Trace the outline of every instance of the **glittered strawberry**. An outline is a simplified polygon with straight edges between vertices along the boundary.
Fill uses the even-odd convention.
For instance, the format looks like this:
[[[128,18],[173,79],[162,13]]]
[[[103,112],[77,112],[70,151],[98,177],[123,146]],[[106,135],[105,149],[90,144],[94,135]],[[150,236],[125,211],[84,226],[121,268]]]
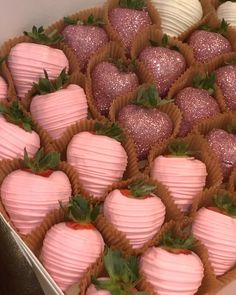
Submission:
[[[236,65],[232,64],[233,65],[228,65],[221,67],[220,68],[216,70],[216,82],[221,89],[222,92],[225,100],[225,102],[228,107],[231,111],[236,111]]]
[[[152,21],[150,17],[148,12],[145,7],[145,0],[119,0],[119,7],[112,9],[109,13],[109,19],[110,23],[113,28],[118,34],[124,47],[128,50],[130,50],[133,40],[137,33],[138,33],[146,27],[152,24]]]
[[[235,128],[232,128],[232,126],[228,126],[227,131],[222,129],[214,129],[207,134],[206,138],[210,147],[214,152],[218,158],[220,163],[222,172],[225,180],[227,180],[230,174],[234,167],[236,167],[236,135]]]
[[[79,20],[75,20],[65,17],[64,20],[65,23],[68,24],[65,28],[62,33],[65,39],[65,43],[66,43],[72,48],[73,48],[79,60],[82,71],[86,71],[87,64],[90,57],[100,48],[106,44],[109,40],[108,36],[106,32],[102,27],[104,23],[101,18],[96,18],[91,14],[85,21]]]
[[[215,99],[212,95],[214,92],[215,74],[211,74],[204,76],[198,75],[194,77],[193,82],[193,87],[188,87],[184,88],[176,95],[175,100],[175,104],[178,106],[182,113],[183,117],[180,130],[179,132],[179,136],[185,136],[192,130],[193,126],[200,122],[200,121],[204,119],[215,115],[220,112],[219,107]]]
[[[7,84],[4,78],[0,75],[0,101],[2,101],[6,100],[7,96]],[[1,65],[4,61],[5,63],[6,57],[1,57],[0,55],[0,68],[1,66]]]
[[[65,291],[72,285],[79,282],[86,272],[88,267],[95,263],[102,254],[104,249],[104,242],[102,237],[93,224],[99,212],[99,206],[94,207],[80,195],[72,197],[68,205],[66,214],[68,221],[56,224],[48,231],[43,242],[42,253],[42,261],[44,266],[49,273],[62,290]]]
[[[92,83],[92,90],[95,103],[98,109],[103,115],[107,116],[109,111],[110,106],[113,100],[117,97],[121,95],[134,90],[138,87],[139,83],[138,77],[134,71],[135,67],[134,63],[127,64],[120,59],[118,60],[105,61],[98,64],[94,69],[91,75]]]
[[[146,158],[151,147],[155,144],[164,140],[171,136],[174,127],[173,123],[168,115],[158,109],[158,105],[159,106],[167,103],[171,101],[161,100],[159,96],[155,86],[151,86],[147,88],[141,87],[133,103],[126,106],[121,109],[118,115],[118,120],[121,126],[127,130],[127,132],[131,137],[135,143],[139,159],[144,159]]]
[[[191,34],[188,40],[188,43],[193,50],[194,56],[197,62],[206,62],[213,58],[225,53],[231,52],[233,50],[230,43],[223,34],[228,30],[228,24],[223,20],[219,29],[212,29],[207,26],[204,26],[198,30]]]

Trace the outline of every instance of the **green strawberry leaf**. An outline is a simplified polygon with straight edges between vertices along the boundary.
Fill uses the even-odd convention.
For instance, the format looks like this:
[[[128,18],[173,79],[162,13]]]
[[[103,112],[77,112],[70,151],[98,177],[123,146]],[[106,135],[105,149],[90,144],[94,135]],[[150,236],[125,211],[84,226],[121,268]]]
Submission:
[[[226,65],[236,65],[236,56],[235,56],[233,57],[229,60],[230,61],[223,63]]]
[[[176,140],[172,142],[172,143],[168,145],[168,152],[172,155],[179,157],[186,156],[192,156],[196,154],[196,152],[189,150],[189,145],[181,140],[182,139],[176,139]]]
[[[0,65],[1,67],[2,63],[6,62],[8,58],[8,55],[6,55],[2,57],[0,55]]]
[[[64,23],[68,25],[77,25],[78,24],[78,20],[74,20],[74,19],[68,17],[64,17]]]
[[[159,47],[160,45],[158,42],[150,39],[149,42],[152,47]]]
[[[42,26],[38,28],[35,26],[34,25],[31,32],[28,32],[24,31],[24,35],[28,36],[29,37],[38,43],[48,45],[53,45],[63,41],[64,39],[64,37],[62,35],[58,34],[56,30],[46,35],[44,31],[44,30],[43,26]]]
[[[167,47],[169,44],[169,38],[167,34],[164,34],[162,38],[162,45],[163,47]]]
[[[236,204],[233,204],[233,203],[230,196],[227,194],[219,194],[214,196],[213,197],[213,201],[217,208],[218,208],[227,213],[229,216],[236,217]]]
[[[220,26],[217,28],[212,28],[207,24],[202,25],[198,28],[201,30],[222,34],[226,33],[228,29],[229,25],[230,24],[226,22],[225,19],[222,19]]]
[[[236,134],[236,125],[232,123],[230,124],[231,123],[227,124],[226,129],[226,131],[232,134]]]
[[[136,198],[142,198],[147,196],[151,193],[152,193],[156,190],[156,186],[155,185],[151,185],[146,182],[143,180],[138,180],[128,185],[128,189],[129,189],[132,196]]]
[[[98,122],[95,124],[95,128],[96,134],[101,135],[107,136],[115,139],[120,142],[122,142],[125,140],[125,136],[123,131],[117,123],[112,123],[108,122],[102,123]]]
[[[192,83],[193,87],[200,89],[204,89],[207,90],[210,95],[214,94],[215,90],[214,86],[216,79],[216,74],[213,72],[205,75],[197,74],[193,79]]]
[[[108,61],[112,63],[122,72],[128,73],[131,72],[135,72],[137,69],[137,64],[135,59],[132,60],[128,63],[121,58],[117,59],[109,58]]]
[[[195,241],[194,237],[190,234],[191,235],[186,235],[183,230],[183,236],[181,237],[176,236],[171,230],[167,230],[163,235],[160,242],[161,246],[168,247],[166,248],[181,249],[185,249],[190,250],[193,248]]]
[[[93,14],[89,15],[87,19],[83,21],[84,20],[77,19],[79,20],[75,20],[73,19],[68,17],[64,17],[64,23],[68,25],[77,25],[97,26],[101,26],[105,25],[105,23],[102,18],[95,18]]]
[[[141,10],[145,8],[145,1],[143,0],[120,0],[119,2],[119,6],[122,8],[127,8],[132,9]]]

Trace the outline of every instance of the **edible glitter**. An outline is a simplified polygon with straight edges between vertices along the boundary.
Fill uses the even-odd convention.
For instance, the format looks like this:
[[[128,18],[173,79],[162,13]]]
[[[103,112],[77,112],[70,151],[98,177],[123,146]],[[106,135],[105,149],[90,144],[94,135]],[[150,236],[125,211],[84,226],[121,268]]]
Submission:
[[[180,109],[182,113],[183,117],[179,134],[181,137],[185,136],[190,132],[194,125],[200,122],[201,120],[209,117],[215,115],[220,112],[219,106],[216,101],[213,97],[209,95],[208,91],[201,89],[197,89],[192,87],[188,87],[183,89],[179,92],[175,98],[175,103]]]
[[[141,53],[138,59],[145,64],[147,68],[152,74],[155,80],[156,86],[158,90],[160,96],[163,97],[167,95],[168,91],[175,80],[185,71],[186,67],[186,63],[184,58],[182,54],[174,50],[162,47],[146,47]]]
[[[229,65],[219,68],[216,72],[216,82],[219,86],[221,89],[224,96],[226,105],[228,106],[230,110],[235,111],[236,111],[236,66],[234,65]]]
[[[188,44],[192,47],[195,59],[200,62],[206,62],[211,59],[222,54],[232,51],[232,48],[230,43],[225,37],[218,33],[204,31],[202,30],[198,30],[193,33],[190,37],[188,41]]]
[[[121,126],[126,129],[128,133],[134,141],[136,146],[139,159],[142,160],[146,158],[152,146],[171,136],[173,129],[173,124],[171,120],[167,114],[156,109],[147,109],[139,106],[133,105],[128,105],[121,109],[118,115],[118,120]]]
[[[101,114],[107,116],[109,111],[110,106],[112,102],[116,97],[126,93],[134,90],[138,87],[139,83],[138,77],[135,73],[131,72],[128,73],[122,72],[113,64],[109,62],[102,62],[95,67],[93,71],[91,76],[92,80],[92,90],[95,103],[97,107]]]
[[[109,41],[107,34],[104,29],[96,26],[74,25],[68,25],[63,31],[62,33],[65,39],[65,43],[66,43],[72,48],[73,48],[79,60],[82,72],[85,72],[87,65],[88,61],[91,56],[95,52]]]
[[[210,146],[213,150],[219,159],[221,166],[222,172],[225,180],[227,180],[234,167],[236,167],[236,136],[235,134],[231,134],[221,129],[213,129],[212,131],[208,133],[207,138],[207,140]]]

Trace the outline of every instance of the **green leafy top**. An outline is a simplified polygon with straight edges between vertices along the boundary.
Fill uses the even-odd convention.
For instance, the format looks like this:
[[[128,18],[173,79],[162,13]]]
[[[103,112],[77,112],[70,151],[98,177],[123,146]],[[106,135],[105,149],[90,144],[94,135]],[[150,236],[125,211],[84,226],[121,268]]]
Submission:
[[[225,65],[236,65],[236,56],[232,57],[228,62],[225,62]]]
[[[169,42],[169,38],[167,34],[163,34],[162,40],[160,44],[156,41],[150,39],[149,42],[150,43],[152,47],[157,47],[161,46],[167,48],[177,51],[179,51],[179,49],[177,45],[171,46],[170,46]]]
[[[70,200],[67,207],[67,218],[77,223],[90,223],[95,221],[100,211],[100,206],[94,206],[87,201],[82,195],[77,195],[70,199]]]
[[[45,69],[44,72],[45,78],[40,78],[38,83],[34,83],[33,85],[36,89],[37,93],[42,94],[52,93],[57,91],[57,90],[61,89],[64,84],[68,81],[69,77],[66,73],[66,69],[64,69],[56,79],[55,81],[50,81],[47,73]]]
[[[35,26],[33,26],[32,31],[33,32],[28,32],[24,31],[24,34],[29,37],[31,38],[38,43],[47,45],[51,45],[56,44],[63,41],[64,39],[64,37],[62,35],[58,34],[56,30],[46,35],[44,31],[44,30],[43,26],[42,26],[38,28]]]
[[[54,169],[59,165],[60,159],[60,154],[56,152],[52,152],[47,154],[45,154],[44,148],[41,148],[36,154],[33,159],[29,158],[27,151],[24,149],[24,167],[30,169],[33,173],[37,174],[45,171],[51,169],[49,170]]]
[[[119,2],[119,6],[122,8],[127,8],[132,9],[141,10],[145,8],[145,1],[143,0],[120,0]]]
[[[2,57],[0,55],[0,65],[7,60],[8,56],[9,55],[6,55]]]
[[[86,20],[83,20],[85,21],[79,19],[77,20],[72,19],[68,17],[64,17],[64,23],[70,25],[77,25],[94,26],[101,26],[105,25],[104,20],[103,22],[102,18],[95,18],[93,14],[90,14]]]
[[[135,71],[137,68],[137,64],[135,60],[132,60],[132,61],[128,63],[123,60],[122,58],[118,59],[116,59],[110,58],[108,61],[114,64],[121,72],[125,72],[127,73],[131,72],[135,72]]]
[[[208,73],[205,75],[197,74],[193,79],[192,83],[193,87],[200,89],[202,89],[207,90],[210,95],[214,94],[215,89],[214,88],[214,84],[216,80],[216,75],[213,71],[212,73]]]
[[[226,22],[225,19],[222,19],[220,26],[217,28],[212,29],[214,28],[212,28],[208,25],[203,25],[199,27],[200,30],[209,31],[209,32],[213,32],[221,34],[226,33],[228,29],[229,25],[230,24]]]
[[[7,105],[0,104],[0,113],[2,113],[6,119],[8,121],[19,126],[28,132],[32,132],[33,124],[32,119],[23,112],[18,102],[16,101],[15,101],[9,106],[5,106]]]
[[[113,249],[108,249],[106,254],[104,258],[105,266],[107,272],[109,276],[109,279],[101,280],[95,279],[97,278],[92,277],[92,282],[95,286],[97,290],[107,290],[113,295],[129,295],[133,294],[142,295],[147,295],[143,292],[133,292],[132,290],[137,284],[139,280],[139,269],[138,258],[134,256],[129,256],[131,257],[125,258],[119,251],[111,250]]]
[[[230,124],[231,123],[227,124],[226,129],[226,131],[232,134],[236,134],[236,125],[232,123]]]
[[[187,234],[183,232],[181,237],[175,235],[172,230],[167,230],[163,235],[160,242],[160,245],[168,248],[179,249],[183,249],[190,250],[193,248],[195,240],[194,238],[191,234]]]
[[[155,85],[152,85],[147,88],[143,87],[140,88],[140,89],[134,102],[132,103],[146,108],[155,108],[159,106],[167,104],[173,101],[174,100],[171,100],[161,99],[159,95]]]
[[[213,198],[214,203],[216,206],[218,208],[229,215],[236,218],[236,205],[234,204],[233,203],[229,195],[225,194],[217,194],[219,195],[215,195]]]
[[[119,126],[117,123],[112,123],[108,122],[102,123],[98,122],[95,124],[95,128],[96,134],[101,135],[107,136],[115,139],[120,142],[122,142],[125,140],[125,136],[123,131]]]
[[[128,185],[128,188],[132,196],[136,198],[141,198],[146,196],[152,193],[156,190],[156,186],[155,185],[151,185],[143,180],[138,180]]]
[[[178,139],[168,145],[168,152],[172,155],[179,157],[192,156],[196,153],[190,150],[189,149],[189,145],[181,140],[182,139]]]

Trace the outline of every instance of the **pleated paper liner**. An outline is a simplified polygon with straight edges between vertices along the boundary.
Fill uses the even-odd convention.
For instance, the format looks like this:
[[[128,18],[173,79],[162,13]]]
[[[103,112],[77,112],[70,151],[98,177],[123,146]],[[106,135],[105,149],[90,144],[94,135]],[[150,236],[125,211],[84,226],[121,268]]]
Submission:
[[[107,0],[104,7],[104,18],[105,22],[107,25],[107,30],[110,36],[111,40],[117,41],[122,47],[123,45],[123,44],[119,35],[117,32],[112,26],[109,19],[109,15],[110,11],[118,7],[119,7],[119,0]],[[160,29],[161,20],[158,12],[150,0],[145,0],[146,8],[151,18],[153,24],[158,25],[156,26]],[[139,35],[142,31],[142,29],[140,33],[139,31],[136,35]],[[127,50],[126,53],[128,53]]]
[[[152,242],[153,239],[156,235],[145,243],[142,247],[135,249],[132,246],[124,233],[120,231],[101,213],[96,220],[96,226],[102,234],[105,241],[108,246],[112,246],[121,251],[125,254],[130,255],[139,255],[145,252]],[[112,191],[116,189],[127,189],[128,185],[132,183],[136,180],[142,179],[146,181],[152,185],[156,185],[156,189],[153,193],[161,199],[166,208],[165,222],[172,220],[180,220],[183,216],[178,209],[174,203],[168,191],[165,186],[160,183],[156,181],[151,180],[146,176],[140,174],[126,181],[121,181],[121,182],[110,187],[105,195],[106,196]]]
[[[87,70],[86,89],[86,90],[88,101],[89,106],[93,117],[99,119],[105,119],[105,116],[101,114],[96,105],[96,102],[93,96],[92,73],[95,67],[100,63],[104,61],[109,61],[111,58],[116,60],[121,59],[127,63],[128,65],[131,61],[125,58],[125,52],[122,47],[121,48],[117,42],[110,42],[105,46],[95,55],[90,59]],[[136,62],[136,68],[135,72],[137,75],[139,79],[140,84],[153,81],[153,79],[149,72],[148,72],[142,64],[137,61]]]
[[[8,86],[7,91],[7,98],[6,96],[7,101],[11,101],[11,100],[16,98],[16,92],[12,77],[7,65],[6,62],[3,62],[0,66],[0,76],[2,76],[6,82]],[[0,51],[0,57],[3,57],[3,55]]]
[[[228,190],[230,190],[232,192],[236,192],[236,169],[235,167],[231,174],[229,179],[228,186]]]
[[[215,292],[217,285],[217,281],[215,277],[214,273],[209,261],[208,252],[206,248],[199,242],[201,241],[196,241],[192,250],[192,251],[198,255],[202,262],[204,267],[204,276],[201,284],[196,295],[214,294],[210,292]],[[190,225],[189,221],[185,220],[185,221],[176,222],[172,221],[164,224],[161,230],[153,243],[152,247],[156,246],[157,248],[160,243],[161,238],[166,231],[171,230],[178,235],[181,236],[181,229],[182,229]],[[142,280],[140,281],[139,288],[149,292],[149,294],[158,295],[154,290],[152,286],[146,279],[144,274],[142,274]],[[178,275],[178,266],[175,274]],[[173,267],[177,267],[174,264]]]

